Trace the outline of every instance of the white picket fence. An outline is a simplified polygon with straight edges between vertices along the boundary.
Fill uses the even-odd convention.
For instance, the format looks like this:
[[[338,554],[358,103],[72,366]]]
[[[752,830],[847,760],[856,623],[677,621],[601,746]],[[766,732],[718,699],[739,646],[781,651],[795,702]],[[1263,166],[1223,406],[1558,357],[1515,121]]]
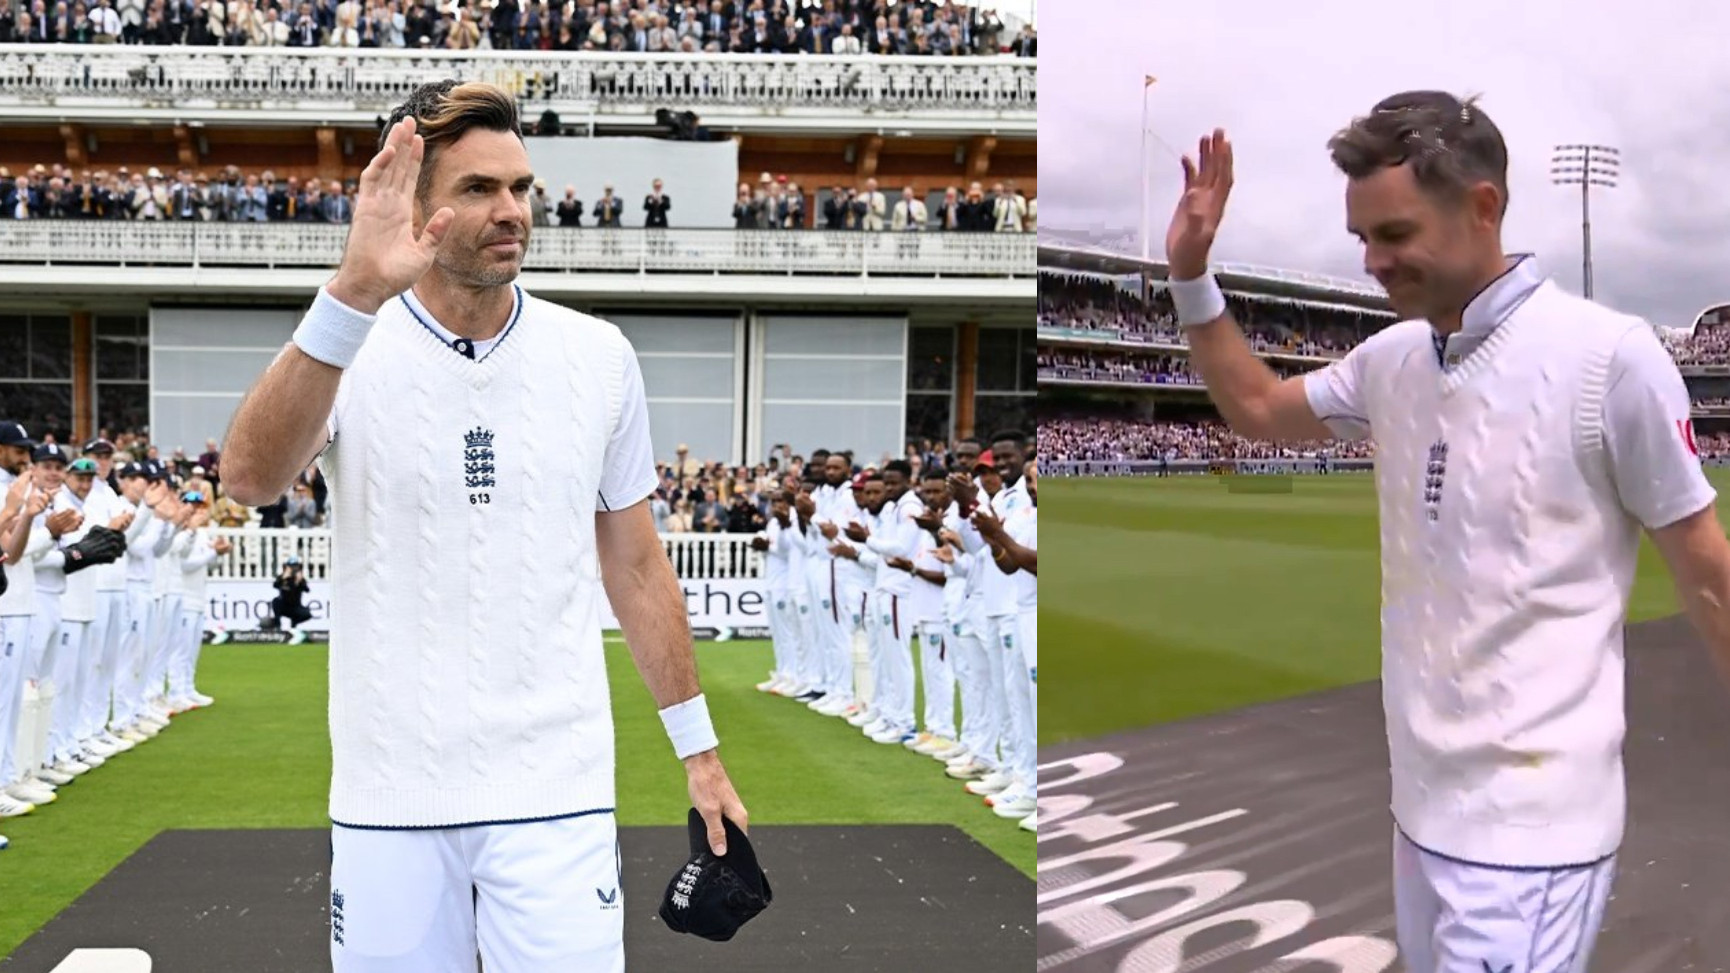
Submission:
[[[291,556],[300,557],[308,581],[326,580],[332,561],[332,539],[330,529],[248,528],[216,528],[215,535],[227,538],[233,546],[228,554],[216,560],[209,577],[221,580],[271,580],[277,576],[283,563]],[[660,537],[679,579],[685,580],[762,578],[764,556],[750,548],[750,534],[665,534]]]

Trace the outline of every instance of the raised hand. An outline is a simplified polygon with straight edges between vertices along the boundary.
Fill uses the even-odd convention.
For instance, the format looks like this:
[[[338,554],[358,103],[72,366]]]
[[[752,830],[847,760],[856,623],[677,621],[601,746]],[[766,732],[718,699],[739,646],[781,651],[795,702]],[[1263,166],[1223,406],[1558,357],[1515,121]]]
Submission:
[[[1198,148],[1199,165],[1186,156],[1182,160],[1185,185],[1168,230],[1166,241],[1167,260],[1173,280],[1191,280],[1206,274],[1209,254],[1222,218],[1233,182],[1232,148],[1222,129],[1216,129],[1212,134],[1201,139]]]
[[[433,214],[419,233],[415,230],[416,188],[425,151],[423,138],[416,133],[414,118],[405,118],[392,128],[385,145],[362,173],[341,267],[328,288],[332,296],[356,310],[371,314],[393,297],[409,289],[432,265],[440,244],[454,219],[454,211],[446,207]]]
[[[23,475],[17,476],[8,488],[4,503],[4,509],[11,511],[16,511],[23,508],[33,486],[33,474],[27,471]]]
[[[989,540],[994,539],[1000,539],[1006,536],[1002,523],[994,514],[982,507],[972,516],[972,522],[980,534]]]
[[[77,530],[82,523],[83,517],[77,510],[65,509],[50,515],[46,520],[45,525],[52,537],[57,538],[67,533]]]
[[[971,477],[963,473],[951,473],[948,480],[951,491],[957,502],[964,507],[975,500],[978,491]]]
[[[25,514],[32,519],[46,511],[52,500],[51,494],[44,490],[35,489],[29,495],[25,505]]]
[[[124,531],[130,526],[133,521],[133,513],[130,511],[125,511],[110,519],[108,528],[118,531]]]

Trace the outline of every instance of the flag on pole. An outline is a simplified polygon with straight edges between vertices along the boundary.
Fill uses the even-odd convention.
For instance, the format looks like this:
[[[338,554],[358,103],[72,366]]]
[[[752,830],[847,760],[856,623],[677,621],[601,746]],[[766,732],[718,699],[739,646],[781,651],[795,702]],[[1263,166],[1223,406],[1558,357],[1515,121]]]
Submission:
[[[1150,86],[1155,83],[1157,79],[1150,75],[1144,75],[1144,88]]]

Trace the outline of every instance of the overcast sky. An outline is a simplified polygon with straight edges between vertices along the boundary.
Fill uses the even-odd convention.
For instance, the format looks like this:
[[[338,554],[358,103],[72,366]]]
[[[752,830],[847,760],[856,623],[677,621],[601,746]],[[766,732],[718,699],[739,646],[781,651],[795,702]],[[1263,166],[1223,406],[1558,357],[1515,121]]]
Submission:
[[[1730,34],[1730,4],[1699,0],[1454,0],[1441,4],[1358,0],[1160,0],[1069,0],[1049,5],[1042,24],[1039,160],[1044,227],[1139,226],[1136,171],[1144,73],[1159,79],[1148,94],[1149,129],[1173,149],[1193,155],[1199,135],[1223,126],[1235,147],[1236,183],[1214,258],[1335,274],[1364,282],[1359,244],[1344,231],[1343,177],[1332,168],[1325,146],[1332,133],[1388,95],[1413,88],[1482,95],[1480,104],[1502,130],[1510,149],[1510,205],[1503,241],[1509,252],[1535,252],[1563,287],[1580,290],[1580,191],[1549,184],[1550,155],[1556,143],[1602,142],[1622,149],[1621,186],[1593,192],[1594,297],[1667,326],[1686,326],[1705,305],[1730,300],[1730,63],[1722,44]],[[1182,183],[1177,155],[1149,139],[1152,255],[1162,259],[1165,228]]]

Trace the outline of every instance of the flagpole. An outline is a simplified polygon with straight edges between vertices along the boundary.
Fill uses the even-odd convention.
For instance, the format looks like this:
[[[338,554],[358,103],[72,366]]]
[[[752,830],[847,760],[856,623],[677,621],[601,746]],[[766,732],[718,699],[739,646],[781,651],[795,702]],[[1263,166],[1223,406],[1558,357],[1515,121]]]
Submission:
[[[1148,177],[1146,159],[1147,155],[1146,148],[1148,121],[1147,116],[1148,92],[1151,86],[1151,79],[1144,79],[1140,137],[1140,161],[1138,176],[1140,185],[1141,249],[1144,262],[1150,259],[1149,228],[1147,192]]]

